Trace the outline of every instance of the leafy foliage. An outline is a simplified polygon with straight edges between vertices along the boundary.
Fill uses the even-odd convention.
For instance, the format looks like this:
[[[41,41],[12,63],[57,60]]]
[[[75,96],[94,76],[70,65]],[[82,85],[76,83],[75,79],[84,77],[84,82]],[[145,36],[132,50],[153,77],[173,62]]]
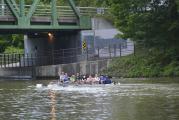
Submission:
[[[8,50],[9,51],[9,49],[9,48],[8,47],[12,46],[16,48],[17,49],[23,49],[24,44],[23,41],[23,35],[19,35],[14,34],[10,35],[0,35],[0,53],[4,53],[2,52],[6,51],[6,54]],[[7,51],[6,49],[8,49]]]
[[[160,48],[164,49],[174,47],[178,52],[179,39],[178,41],[179,35],[179,13],[177,10],[179,9],[177,0],[124,0],[109,0],[110,5],[115,18],[115,23],[118,28],[123,32],[122,37],[125,38],[130,38],[143,46],[148,49],[155,48]]]
[[[13,53],[17,53],[21,54],[24,53],[24,49],[12,46],[9,46],[5,49],[4,53],[12,54]]]
[[[135,42],[141,54],[137,56],[128,57],[120,59],[113,63],[109,70],[109,73],[113,71],[117,73],[117,75],[121,75],[129,77],[158,76],[174,76],[179,75],[179,45],[179,1],[177,0],[108,0],[112,12],[115,19],[115,25],[123,34],[119,36],[125,38],[129,38]]]
[[[174,60],[170,63],[166,64],[161,63],[164,61],[162,60],[157,60],[161,58],[156,57],[158,56],[145,55],[139,56],[141,55],[135,56],[131,55],[131,56],[124,57],[115,59],[113,60],[111,66],[110,64],[109,68],[101,72],[104,74],[107,74],[111,76],[122,77],[157,77],[174,76],[179,76],[179,62],[178,62]],[[164,56],[162,59],[166,57],[168,56]],[[160,53],[157,54],[160,55]]]

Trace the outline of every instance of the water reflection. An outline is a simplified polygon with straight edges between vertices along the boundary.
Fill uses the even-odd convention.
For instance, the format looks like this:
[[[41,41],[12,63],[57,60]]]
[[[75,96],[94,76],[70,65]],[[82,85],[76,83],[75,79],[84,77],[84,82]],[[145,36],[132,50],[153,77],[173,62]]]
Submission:
[[[0,115],[2,120],[15,120],[13,119],[28,120],[179,120],[179,84],[146,84],[142,83],[132,84],[124,84],[112,86],[86,86],[82,87],[78,86],[64,87],[59,87],[51,89],[44,88],[42,89],[36,89],[34,83],[16,82],[5,83],[1,82],[0,87]],[[15,87],[12,85],[15,84]]]
[[[49,90],[49,94],[51,106],[51,113],[50,111],[51,116],[51,120],[57,120],[56,111],[57,113],[56,106],[57,108],[56,104],[57,106],[56,95],[57,93],[55,91],[51,90]]]

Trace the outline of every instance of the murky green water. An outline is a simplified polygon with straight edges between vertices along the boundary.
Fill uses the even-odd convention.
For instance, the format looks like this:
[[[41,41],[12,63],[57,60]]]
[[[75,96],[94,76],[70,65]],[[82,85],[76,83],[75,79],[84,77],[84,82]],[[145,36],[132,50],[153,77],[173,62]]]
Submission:
[[[50,81],[0,81],[0,120],[179,120],[179,84],[176,79],[174,81],[161,79],[159,80],[133,80],[120,80],[122,85],[94,86],[80,86],[58,87],[49,88],[45,87],[41,88],[36,88],[36,84],[39,83],[47,84]]]

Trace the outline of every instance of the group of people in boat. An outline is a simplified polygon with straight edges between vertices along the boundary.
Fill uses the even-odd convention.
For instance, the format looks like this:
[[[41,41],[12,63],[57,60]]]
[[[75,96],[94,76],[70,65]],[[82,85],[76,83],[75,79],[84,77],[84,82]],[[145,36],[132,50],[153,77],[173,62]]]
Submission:
[[[59,75],[59,80],[57,80],[61,83],[70,83],[85,84],[111,84],[112,82],[112,81],[109,76],[103,75],[98,76],[98,74],[92,75],[80,75],[78,72],[75,76],[75,74],[69,76],[68,73],[60,72],[62,73],[58,73]]]

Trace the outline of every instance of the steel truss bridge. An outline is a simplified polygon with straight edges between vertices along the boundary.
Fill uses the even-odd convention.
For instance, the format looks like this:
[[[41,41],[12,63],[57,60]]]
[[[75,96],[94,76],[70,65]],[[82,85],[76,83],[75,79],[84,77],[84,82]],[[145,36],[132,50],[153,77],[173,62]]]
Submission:
[[[20,0],[17,4],[16,0],[1,0],[0,7],[0,32],[10,32],[15,31],[15,32],[19,31],[21,32],[28,31],[32,32],[33,31],[41,31],[67,30],[86,30],[91,29],[91,17],[95,15],[102,15],[107,12],[107,9],[103,8],[87,7],[76,7],[73,0],[67,0],[69,5],[70,6],[57,6],[58,0],[51,0],[50,4],[45,4],[40,0],[33,0],[32,4],[31,5],[27,5],[24,0]]]

